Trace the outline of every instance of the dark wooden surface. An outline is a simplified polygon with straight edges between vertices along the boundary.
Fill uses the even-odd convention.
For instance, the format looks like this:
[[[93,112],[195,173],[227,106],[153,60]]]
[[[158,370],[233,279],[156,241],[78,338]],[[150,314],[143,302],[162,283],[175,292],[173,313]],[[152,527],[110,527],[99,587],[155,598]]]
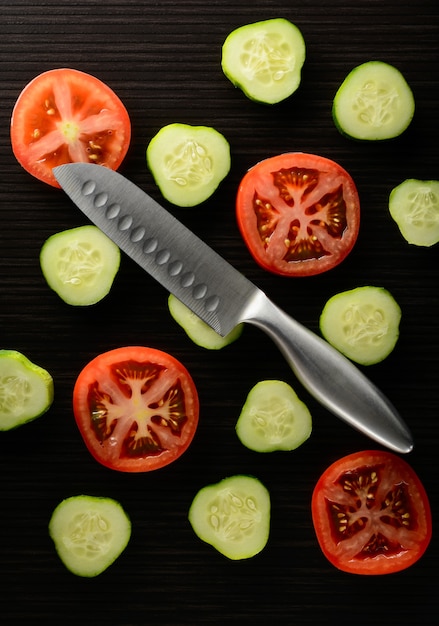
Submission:
[[[276,348],[255,329],[247,328],[241,340],[220,353],[206,352],[193,345],[167,315],[165,291],[125,257],[110,297],[91,309],[75,309],[63,304],[45,285],[38,263],[39,249],[49,234],[86,223],[64,194],[37,181],[20,169],[11,152],[8,127],[12,106],[25,83],[44,70],[65,66],[84,70],[107,82],[123,100],[132,118],[133,143],[121,171],[160,200],[143,156],[148,142],[161,126],[176,121],[214,126],[230,140],[233,164],[229,177],[204,207],[186,210],[167,207],[270,295],[281,306],[315,331],[324,301],[335,292],[370,283],[390,289],[403,310],[400,341],[390,358],[366,371],[398,407],[414,432],[415,449],[408,459],[423,481],[430,496],[434,515],[438,514],[437,454],[439,427],[439,394],[438,390],[439,248],[421,249],[407,245],[386,210],[389,191],[407,177],[439,178],[438,74],[439,29],[437,0],[303,0],[299,3],[270,0],[202,0],[0,1],[0,346],[19,350],[53,373],[57,395],[48,415],[14,432],[0,433],[0,623],[5,624],[115,624],[119,625],[252,624],[431,624],[436,621],[438,544],[435,536],[425,557],[408,571],[382,578],[350,576],[337,571],[324,559],[314,538],[309,507],[312,489],[322,470],[338,457],[376,445],[335,418],[313,401],[295,380]],[[177,463],[153,474],[121,475],[101,467],[88,455],[72,418],[71,395],[76,376],[85,363],[101,351],[128,344],[145,344],[171,352],[191,370],[201,398],[201,425],[191,448]],[[234,197],[238,183],[248,167],[264,157],[291,150],[314,152],[339,161],[354,177],[362,200],[362,227],[358,243],[347,261],[327,275],[301,280],[283,279],[267,274],[253,263],[238,234],[234,216]],[[225,79],[220,68],[221,45],[230,30],[249,22],[281,15],[300,26],[308,48],[301,88],[293,97],[272,109],[250,102]],[[272,533],[266,549],[253,560],[230,562],[196,539],[187,521],[188,506],[197,490],[205,484],[238,472],[255,474],[266,484],[272,495]],[[417,109],[411,128],[395,142],[365,145],[347,141],[337,133],[331,119],[331,102],[336,89],[351,68],[373,58],[393,63],[404,73],[415,94]],[[73,577],[58,560],[46,529],[52,511],[62,498],[83,492],[118,498],[133,519],[132,542],[118,561],[102,576],[90,580]],[[235,436],[234,425],[247,392],[258,380],[276,377],[290,382],[312,411],[315,426],[311,439],[294,453],[262,456],[244,449]]]

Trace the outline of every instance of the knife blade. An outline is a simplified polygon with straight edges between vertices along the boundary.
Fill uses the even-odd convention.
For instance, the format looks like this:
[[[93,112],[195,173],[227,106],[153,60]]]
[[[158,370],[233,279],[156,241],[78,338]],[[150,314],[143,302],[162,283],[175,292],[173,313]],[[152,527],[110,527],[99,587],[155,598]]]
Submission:
[[[224,336],[240,323],[252,324],[266,333],[275,343],[287,361],[297,378],[313,397],[332,413],[373,440],[397,452],[408,453],[413,449],[413,440],[409,428],[389,399],[349,360],[317,335],[302,325],[272,302],[262,291],[140,188],[119,173],[95,164],[74,163],[55,167],[53,171],[59,184],[81,211],[129,256],[217,332]]]

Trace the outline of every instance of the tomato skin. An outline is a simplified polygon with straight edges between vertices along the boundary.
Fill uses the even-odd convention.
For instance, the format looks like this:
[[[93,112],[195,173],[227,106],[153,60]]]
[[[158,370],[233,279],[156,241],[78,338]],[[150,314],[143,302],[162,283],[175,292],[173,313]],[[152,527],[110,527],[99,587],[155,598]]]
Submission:
[[[250,252],[257,263],[266,270],[282,276],[309,276],[328,271],[343,261],[352,249],[357,239],[360,225],[360,202],[355,183],[346,170],[332,160],[316,155],[298,152],[277,155],[259,162],[246,173],[239,186],[236,199],[236,214],[239,230]]]
[[[348,455],[338,460],[325,470],[314,488],[311,507],[314,527],[321,550],[329,561],[340,570],[353,574],[378,575],[393,573],[406,569],[420,559],[429,545],[432,533],[432,521],[429,500],[421,481],[408,463],[394,454],[386,451],[367,450]]]
[[[190,445],[198,426],[199,410],[199,401],[195,383],[186,368],[174,357],[157,349],[140,346],[127,346],[108,351],[97,356],[84,367],[77,378],[73,392],[73,409],[76,422],[87,448],[94,458],[103,465],[112,469],[125,472],[144,472],[158,469],[172,462],[182,455]]]
[[[127,152],[131,137],[131,123],[127,110],[116,94],[104,83],[92,75],[71,68],[61,68],[47,71],[35,77],[24,87],[15,104],[11,119],[10,134],[13,153],[23,168],[36,178],[55,187],[60,187],[51,170],[56,166],[71,162],[90,162],[100,164],[115,170],[119,167]]]

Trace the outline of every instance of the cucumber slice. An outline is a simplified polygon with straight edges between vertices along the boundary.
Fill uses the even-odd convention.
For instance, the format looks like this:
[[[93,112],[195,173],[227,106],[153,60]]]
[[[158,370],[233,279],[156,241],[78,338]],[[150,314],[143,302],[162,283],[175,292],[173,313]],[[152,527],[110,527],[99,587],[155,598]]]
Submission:
[[[415,103],[412,91],[405,79],[398,69],[391,65],[380,61],[369,61],[354,68],[347,76],[337,91],[333,101],[332,114],[335,125],[342,134],[353,139],[362,140],[388,140],[398,136],[407,129],[413,117],[415,109]]]
[[[250,99],[265,104],[275,104],[291,96],[299,87],[301,80],[301,71],[305,60],[306,52],[305,42],[301,32],[297,26],[283,18],[275,18],[242,26],[231,32],[225,40],[222,47],[222,70],[226,77]]]
[[[391,191],[389,198],[389,210],[391,216],[397,224],[402,235],[410,244],[429,247],[439,242],[439,180],[424,181],[415,179],[407,179]]]
[[[190,339],[197,345],[206,349],[215,350],[221,349],[226,346],[235,341],[241,336],[244,324],[239,324],[229,333],[224,337],[215,331],[195,314],[183,303],[171,293],[168,298],[168,307],[172,317],[184,330]]]
[[[179,123],[173,123],[162,128],[152,139],[147,148],[146,154],[147,164],[164,198],[179,207],[192,207],[200,204],[209,198],[229,172],[231,166],[230,147],[228,142],[223,135],[213,128],[205,126],[195,126]]]
[[[49,523],[49,534],[55,545],[56,550],[61,560],[69,571],[78,576],[87,577],[95,577],[104,571],[117,559],[127,546],[131,535],[131,521],[119,502],[109,498],[81,495],[71,497],[64,500],[55,508]]]
[[[339,293],[329,299],[323,309],[320,319],[320,331],[327,341],[351,360],[363,365],[371,365],[379,362],[386,358],[394,348],[399,336],[399,327],[401,316],[401,309],[389,291],[381,287],[367,286]]]
[[[0,431],[10,430],[37,418],[46,412],[52,404],[54,396],[54,386],[52,376],[46,370],[30,361],[27,357],[18,351],[2,349],[0,353]]]
[[[258,452],[289,451],[297,448],[311,435],[312,427],[312,418],[307,406],[300,400],[291,386],[284,382],[276,380],[265,380],[257,383],[250,391],[236,424],[236,432],[243,445],[250,449]]]
[[[238,560],[250,558],[262,551],[268,541],[270,526],[270,498],[269,493],[265,486],[255,477],[243,475],[236,475],[224,479],[219,482],[202,488],[196,495],[189,509],[189,521],[196,535],[203,541],[211,545],[219,552],[231,560]]]
[[[50,288],[54,290],[67,304],[77,306],[87,306],[97,303],[107,295],[111,288],[120,265],[120,251],[117,245],[108,238],[100,229],[93,225],[87,225],[59,232],[49,237],[43,245],[40,252],[40,263],[43,274]]]

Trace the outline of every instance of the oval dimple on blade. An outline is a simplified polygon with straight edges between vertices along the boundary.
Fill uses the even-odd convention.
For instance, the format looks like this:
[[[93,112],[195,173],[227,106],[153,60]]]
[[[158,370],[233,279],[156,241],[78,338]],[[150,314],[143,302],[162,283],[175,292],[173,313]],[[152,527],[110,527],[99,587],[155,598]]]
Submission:
[[[131,231],[130,236],[131,241],[135,243],[142,241],[144,237],[146,231],[145,227],[141,226],[138,226]]]
[[[135,217],[123,210],[119,203],[111,203],[109,194],[105,191],[101,191],[95,180],[87,180],[82,187],[82,194],[90,200],[97,209],[103,209],[103,214],[107,220],[116,222],[117,229],[122,233],[128,232],[130,241],[134,244],[143,244],[140,249],[144,255],[153,258],[156,265],[160,267],[167,265],[167,272],[170,277],[180,277],[180,285],[189,293],[191,298],[198,303],[203,302],[205,310],[210,314],[214,314],[220,303],[220,297],[216,294],[209,293],[208,285],[204,282],[196,280],[196,274],[191,270],[185,270],[183,262],[179,259],[173,259],[171,249],[161,246],[158,238],[154,237],[145,238],[147,231],[144,225],[136,225]],[[217,321],[218,329],[220,326]]]
[[[259,289],[145,192],[120,174],[102,166],[86,163],[72,163],[54,168],[54,174],[63,189],[90,220],[97,226],[129,256],[203,320],[221,335],[226,335],[240,322],[247,319],[249,303],[260,293]]]
[[[120,204],[116,203],[113,203],[108,206],[106,210],[106,216],[109,220],[114,219],[120,214],[121,208]]]

